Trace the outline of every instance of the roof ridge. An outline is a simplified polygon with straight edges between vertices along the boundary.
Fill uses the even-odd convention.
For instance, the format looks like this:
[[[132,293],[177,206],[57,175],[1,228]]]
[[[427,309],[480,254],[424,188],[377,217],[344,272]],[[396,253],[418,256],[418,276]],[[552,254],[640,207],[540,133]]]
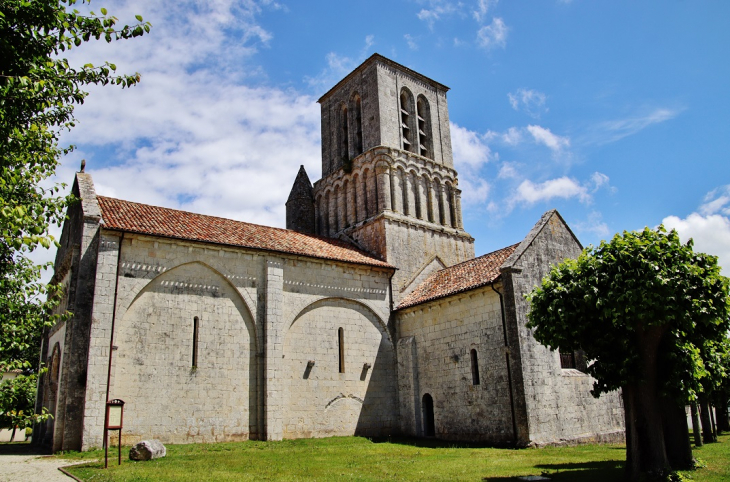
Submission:
[[[333,242],[341,244],[345,246],[351,247],[360,251],[357,247],[338,239],[323,236],[314,234],[302,233],[294,230],[243,221],[225,217],[201,213],[151,204],[144,203],[106,196],[97,195],[97,199],[105,199],[133,204],[161,209],[210,218],[233,222],[270,229],[291,233],[295,233],[306,236],[323,240],[329,242]]]
[[[501,275],[500,264],[516,250],[520,243],[517,243],[468,260],[434,272],[425,279],[412,291],[401,300],[396,310],[404,309],[451,296],[485,286],[495,282]]]
[[[105,229],[176,239],[259,250],[366,265],[383,267],[391,269],[396,268],[374,255],[340,239],[302,233],[297,231],[193,212],[102,196],[97,196]]]
[[[473,262],[482,258],[499,252],[504,250],[518,246],[520,242],[497,249],[491,252],[480,255],[453,265],[448,266],[440,270],[437,270],[434,274],[472,262]]]

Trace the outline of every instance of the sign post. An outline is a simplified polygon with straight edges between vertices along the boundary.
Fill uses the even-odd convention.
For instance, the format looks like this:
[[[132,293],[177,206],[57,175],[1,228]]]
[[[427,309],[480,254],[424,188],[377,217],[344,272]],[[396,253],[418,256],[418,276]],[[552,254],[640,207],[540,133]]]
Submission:
[[[108,430],[118,430],[119,434],[118,451],[118,465],[121,465],[121,434],[123,423],[123,407],[125,403],[123,400],[117,399],[107,401],[106,406],[105,420],[104,437],[105,459],[105,468],[108,468],[108,447],[109,443],[108,434]]]

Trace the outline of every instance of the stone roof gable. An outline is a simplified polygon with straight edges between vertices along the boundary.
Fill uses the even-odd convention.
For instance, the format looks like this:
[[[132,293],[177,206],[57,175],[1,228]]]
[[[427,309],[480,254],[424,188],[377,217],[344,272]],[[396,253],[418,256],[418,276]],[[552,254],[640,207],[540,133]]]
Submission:
[[[169,238],[264,250],[317,258],[389,268],[394,267],[342,241],[306,234],[284,229],[258,225],[239,221],[132,202],[101,196],[97,196],[105,229],[158,236]]]
[[[515,244],[501,249],[438,271],[430,276],[401,301],[397,309],[402,309],[487,285],[493,283],[500,275],[500,267],[504,261],[514,253],[519,244]]]
[[[539,221],[535,225],[513,253],[506,259],[500,268],[502,270],[507,270],[512,269],[523,254],[532,244],[535,239],[538,235],[545,227],[553,216],[555,215],[582,250],[583,246],[562,217],[555,208],[544,213]]]

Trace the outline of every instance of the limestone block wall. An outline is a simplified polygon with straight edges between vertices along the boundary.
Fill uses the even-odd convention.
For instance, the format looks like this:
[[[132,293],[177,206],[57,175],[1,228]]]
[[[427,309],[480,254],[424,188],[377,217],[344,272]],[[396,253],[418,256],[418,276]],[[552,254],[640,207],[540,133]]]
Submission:
[[[256,340],[252,316],[240,296],[218,273],[198,263],[188,263],[168,271],[146,286],[120,319],[115,338],[117,347],[113,386],[114,398],[128,399],[125,433],[133,439],[157,438],[165,442],[196,442],[245,440],[256,431]]]
[[[258,432],[255,390],[259,389],[256,377],[256,336],[253,315],[256,305],[259,256],[198,244],[162,240],[125,233],[121,246],[116,306],[112,380],[109,398],[125,399],[125,440],[134,441],[153,436],[169,443],[204,442],[245,439]],[[118,233],[103,231],[95,301],[95,321],[90,352],[84,448],[100,446],[102,439],[109,341],[120,238]],[[194,321],[197,316],[197,360],[193,364]]]
[[[42,377],[42,385],[39,383],[38,399],[40,399],[41,407],[45,407],[49,413],[56,414],[59,405],[60,389],[64,380],[64,374],[61,368],[64,364],[66,329],[66,323],[63,322],[52,328],[48,337],[48,349],[45,361],[48,370]],[[54,448],[53,442],[57,443],[54,450],[60,450],[63,438],[63,418],[58,421],[54,418],[48,420],[39,431],[39,442]]]
[[[326,99],[320,99],[321,107],[322,170],[323,177],[343,167],[343,147],[347,145],[347,156],[351,159],[373,147],[381,145],[379,97],[375,64],[371,65],[347,78],[332,91]],[[357,106],[355,102],[355,95],[360,97],[360,130],[362,138],[359,153],[357,147],[358,126],[355,118]],[[347,109],[348,115],[347,120],[343,116],[343,107]],[[343,135],[347,135],[347,143],[343,143]],[[347,123],[347,129],[343,130],[343,123]]]
[[[101,446],[111,323],[115,319],[113,360],[110,398],[125,399],[124,444],[151,437],[170,443],[210,442],[256,438],[277,440],[287,437],[364,433],[373,434],[389,433],[398,417],[393,370],[394,352],[388,325],[391,270],[330,261],[180,241],[102,230],[99,256],[85,408],[84,449]],[[326,380],[325,336],[332,334],[330,327],[344,327],[348,361],[346,374]],[[321,360],[311,379],[302,378],[303,371],[290,365],[303,359]],[[303,411],[301,403],[291,405],[291,393],[310,401]],[[362,380],[362,369],[366,362],[372,366]],[[114,310],[114,282],[118,283]]]
[[[377,68],[380,116],[381,145],[400,149],[403,148],[401,132],[401,111],[400,98],[401,90],[406,88],[415,102],[419,95],[425,97],[429,105],[430,117],[429,122],[431,129],[432,147],[433,153],[427,157],[437,163],[453,168],[453,161],[447,103],[445,90],[437,89],[434,85],[393,66],[385,63],[379,63]]]
[[[398,412],[394,370],[395,354],[389,322],[390,306],[389,272],[355,265],[350,266],[304,259],[286,259],[284,266],[284,342],[281,358],[283,368],[283,438],[318,437],[340,435],[387,435],[396,430]]]
[[[473,240],[469,235],[456,234],[429,229],[421,225],[397,219],[391,219],[385,218],[383,222],[387,241],[386,261],[400,268],[393,277],[394,299],[400,300],[417,275],[434,257],[438,257],[447,267],[474,258],[474,249]]]
[[[512,418],[499,295],[486,287],[399,311],[397,317],[399,338],[398,349],[398,379],[401,413],[401,426],[404,433],[411,435],[424,435],[425,428],[423,398],[428,393],[432,398],[436,437],[444,439],[484,441],[495,443],[505,443],[513,440]],[[479,377],[479,384],[475,386],[472,370],[472,349],[476,352]]]
[[[343,299],[327,299],[311,305],[299,315],[287,333],[284,349],[284,362],[288,375],[284,407],[284,438],[357,435],[372,436],[391,434],[397,427],[397,408],[394,370],[395,356],[393,344],[386,329],[370,309],[358,303]]]
[[[473,238],[452,233],[437,231],[418,223],[410,222],[406,219],[383,216],[352,231],[351,236],[369,252],[384,253],[384,260],[399,268],[393,276],[392,281],[394,305],[397,305],[400,299],[412,289],[418,275],[437,257],[447,266],[453,265],[474,258]]]
[[[34,435],[34,441],[51,444],[53,450],[81,450],[85,407],[85,392],[87,385],[87,360],[92,319],[92,309],[96,267],[97,250],[99,245],[98,232],[100,213],[90,175],[77,172],[72,191],[82,201],[69,207],[56,260],[56,269],[53,282],[63,282],[66,289],[65,298],[66,305],[58,309],[71,311],[74,315],[61,325],[51,329],[41,348],[41,356],[46,362],[56,343],[62,351],[58,373],[58,385],[55,398],[48,392],[50,402],[46,407],[54,416],[54,422]],[[38,400],[45,400],[46,386],[49,378],[45,376],[40,387]]]
[[[515,333],[518,338],[521,373],[524,389],[524,404],[529,434],[529,442],[538,444],[565,441],[597,441],[618,440],[623,437],[624,421],[621,399],[617,392],[607,394],[596,400],[589,394],[594,380],[589,376],[576,370],[561,370],[558,351],[553,352],[536,341],[525,325],[529,305],[523,295],[529,293],[549,271],[551,266],[569,257],[577,257],[581,250],[580,245],[559,216],[553,212],[526,249],[521,254],[509,272],[504,273],[507,296],[515,306],[507,313],[514,324]]]

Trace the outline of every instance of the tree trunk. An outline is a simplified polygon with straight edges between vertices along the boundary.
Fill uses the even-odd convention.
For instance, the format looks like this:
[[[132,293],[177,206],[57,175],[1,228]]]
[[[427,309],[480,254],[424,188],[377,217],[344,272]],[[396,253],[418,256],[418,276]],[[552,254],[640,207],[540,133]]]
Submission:
[[[713,404],[712,403],[708,403],[710,417],[713,437],[713,441],[717,443],[717,427],[715,417],[715,408]]]
[[[709,412],[709,404],[705,395],[700,397],[700,417],[702,426],[703,438],[703,443],[713,443],[714,439]]]
[[[646,328],[639,326],[636,333],[641,369],[641,379],[624,387],[623,391],[627,442],[627,454],[626,475],[628,480],[637,481],[644,472],[659,473],[670,467],[665,444],[664,427],[662,419],[662,406],[658,391],[658,352],[661,340],[666,328],[659,326],[653,326]]]
[[[696,402],[692,402],[690,406],[691,416],[692,420],[693,432],[695,447],[699,447],[703,445],[698,410]]]
[[[691,469],[693,464],[692,451],[687,423],[686,413],[683,406],[678,405],[674,400],[664,397],[661,398],[661,411],[664,433],[664,439],[667,455],[671,468],[677,470],[684,470]]]
[[[14,440],[15,435],[17,426],[13,426],[12,432],[11,435],[10,442],[13,442]]]
[[[723,398],[718,404],[718,415],[717,413],[718,421],[718,432],[726,432],[730,431],[730,419],[728,416],[728,400]]]

